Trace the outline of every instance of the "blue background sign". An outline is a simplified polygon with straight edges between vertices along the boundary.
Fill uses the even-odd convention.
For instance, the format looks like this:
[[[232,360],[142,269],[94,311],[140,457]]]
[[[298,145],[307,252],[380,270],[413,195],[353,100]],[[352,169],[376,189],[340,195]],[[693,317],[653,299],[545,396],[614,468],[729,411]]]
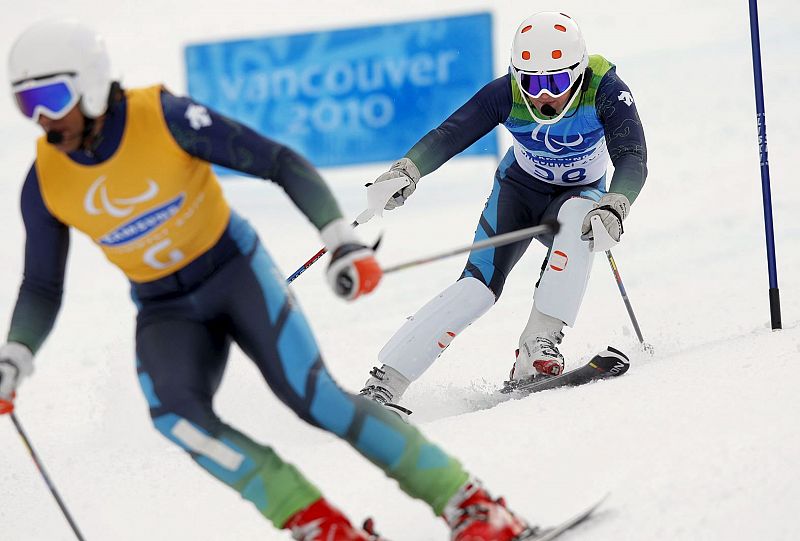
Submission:
[[[494,77],[492,63],[491,14],[472,15],[378,26],[193,45],[186,47],[189,93],[195,99],[254,128],[261,133],[298,150],[318,166],[332,166],[399,159],[421,137],[440,123]],[[497,154],[497,139],[494,131],[466,150],[464,154]]]

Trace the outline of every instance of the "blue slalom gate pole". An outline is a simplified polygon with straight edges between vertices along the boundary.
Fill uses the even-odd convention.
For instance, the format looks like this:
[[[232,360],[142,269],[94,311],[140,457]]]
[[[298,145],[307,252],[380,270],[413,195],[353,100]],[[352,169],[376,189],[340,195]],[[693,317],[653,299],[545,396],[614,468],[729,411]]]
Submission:
[[[758,0],[749,0],[751,37],[755,90],[761,178],[762,182],[762,191],[765,225],[767,255],[769,279],[769,296],[771,323],[772,329],[782,329],[781,323],[780,302],[777,275],[770,184],[766,129],[766,120],[764,102],[757,1]]]

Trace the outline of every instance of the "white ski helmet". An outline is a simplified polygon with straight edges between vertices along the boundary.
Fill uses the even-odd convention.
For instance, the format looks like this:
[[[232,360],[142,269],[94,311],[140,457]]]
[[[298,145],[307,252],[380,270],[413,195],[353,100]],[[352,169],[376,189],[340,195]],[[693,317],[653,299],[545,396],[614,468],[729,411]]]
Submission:
[[[520,89],[525,95],[534,98],[546,93],[555,97],[564,94],[581,79],[588,65],[588,53],[582,33],[576,22],[566,14],[558,12],[539,12],[524,20],[517,29],[513,40],[510,65],[511,73]],[[575,92],[559,117],[542,122],[552,123],[560,119],[580,92]]]
[[[110,61],[103,38],[93,30],[75,19],[41,21],[31,26],[20,35],[12,46],[9,56],[8,75],[13,90],[16,86],[61,75],[69,75],[73,86],[80,99],[80,110],[86,117],[97,118],[106,112],[111,86]]]

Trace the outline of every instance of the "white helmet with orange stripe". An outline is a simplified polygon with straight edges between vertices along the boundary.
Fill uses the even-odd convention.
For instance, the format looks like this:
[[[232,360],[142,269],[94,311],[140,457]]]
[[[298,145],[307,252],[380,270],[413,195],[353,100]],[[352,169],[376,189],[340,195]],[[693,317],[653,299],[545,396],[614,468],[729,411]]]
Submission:
[[[534,118],[541,123],[551,124],[560,120],[578,96],[584,73],[588,65],[588,53],[582,33],[576,22],[566,14],[558,12],[538,12],[521,23],[514,36],[511,54],[510,70],[523,95],[534,99],[546,94],[553,97],[558,97],[572,91],[573,95],[560,114],[553,118],[541,119],[533,113],[527,99],[525,103]]]

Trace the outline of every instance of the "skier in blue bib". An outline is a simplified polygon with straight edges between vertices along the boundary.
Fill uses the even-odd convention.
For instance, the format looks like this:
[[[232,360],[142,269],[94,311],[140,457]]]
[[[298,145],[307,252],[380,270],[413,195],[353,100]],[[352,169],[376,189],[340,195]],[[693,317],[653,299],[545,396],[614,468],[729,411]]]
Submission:
[[[535,292],[530,318],[521,335],[510,377],[511,383],[563,373],[564,360],[559,350],[564,326],[573,326],[584,295],[595,251],[607,250],[621,239],[623,222],[645,182],[647,172],[645,137],[630,88],[616,75],[615,65],[599,55],[589,55],[580,28],[570,16],[555,12],[540,12],[523,21],[514,35],[509,73],[489,83],[438,127],[427,134],[372,185],[401,178],[407,183],[385,206],[388,211],[404,204],[417,187],[418,181],[501,124],[513,135],[513,143],[496,170],[493,189],[478,222],[475,241],[557,219],[562,226],[556,235],[536,238],[549,248]],[[373,367],[361,393],[404,415],[410,412],[398,402],[412,381],[419,379],[458,334],[489,310],[501,295],[508,274],[530,244],[530,239],[499,247],[471,251],[460,279],[434,298],[405,322],[378,354],[379,366]],[[606,190],[606,171],[611,161],[615,172]]]

